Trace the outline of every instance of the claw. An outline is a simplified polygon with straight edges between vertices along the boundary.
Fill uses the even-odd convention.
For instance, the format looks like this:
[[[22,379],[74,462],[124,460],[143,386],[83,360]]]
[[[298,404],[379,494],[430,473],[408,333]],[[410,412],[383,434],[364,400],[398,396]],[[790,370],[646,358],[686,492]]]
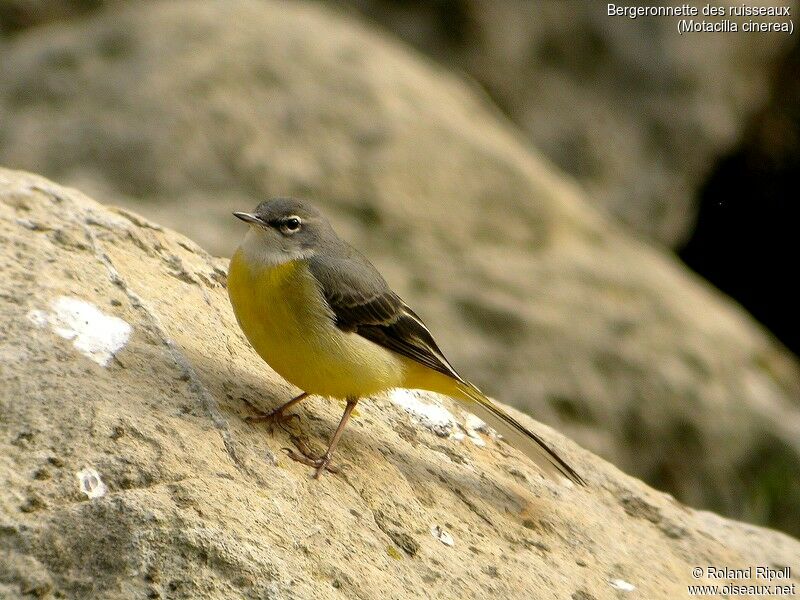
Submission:
[[[293,418],[300,418],[295,414],[286,414],[285,411],[308,396],[307,392],[304,392],[280,406],[269,413],[265,413],[253,405],[250,401],[245,398],[241,398],[253,411],[257,413],[256,415],[245,417],[246,421],[252,423],[261,422],[265,421],[269,423],[269,432],[272,433],[276,423],[282,426]]]
[[[287,448],[283,449],[291,459],[316,468],[314,479],[319,479],[325,470],[338,474],[339,469],[330,464],[332,456],[348,420],[358,401],[356,397],[349,397],[342,417],[330,441],[326,452],[320,457],[315,457],[302,438],[295,435],[291,435],[292,442],[300,452]],[[281,424],[297,415],[283,415],[284,411],[307,396],[306,391],[270,413],[248,418],[249,422],[268,421],[271,425],[276,422]]]
[[[254,423],[267,422],[269,433],[273,433],[274,427],[276,424],[282,427],[284,423],[288,423],[293,419],[300,419],[299,415],[294,413],[286,414],[279,408],[268,413],[264,413],[259,411],[257,415],[253,415],[245,417],[245,421],[249,423]]]
[[[316,468],[314,478],[318,480],[325,470],[335,474],[340,472],[340,468],[330,464],[332,455],[327,452],[319,457],[313,456],[310,449],[302,438],[292,436],[291,440],[296,447],[298,451],[288,448],[283,448],[289,458],[297,462]]]

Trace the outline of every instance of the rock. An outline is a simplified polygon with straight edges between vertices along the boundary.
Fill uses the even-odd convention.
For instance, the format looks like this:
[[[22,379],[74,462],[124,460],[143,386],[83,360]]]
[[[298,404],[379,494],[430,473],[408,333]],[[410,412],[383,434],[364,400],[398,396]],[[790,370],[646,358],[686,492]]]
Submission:
[[[349,5],[435,58],[474,77],[513,120],[520,125],[536,147],[585,186],[591,198],[637,232],[673,247],[686,240],[694,225],[697,193],[717,158],[725,155],[739,140],[748,116],[764,104],[769,92],[771,67],[791,41],[790,35],[741,33],[678,35],[676,17],[608,17],[607,2],[549,2],[465,0],[395,2],[384,0],[343,0]],[[712,6],[739,6],[735,3],[715,1]],[[796,15],[797,1],[787,3]],[[748,18],[732,19],[741,25]]]
[[[369,255],[401,295],[426,319],[457,369],[488,392],[558,428],[624,469],[692,504],[800,532],[800,447],[800,370],[796,360],[770,338],[748,316],[666,256],[630,238],[595,213],[577,187],[523,143],[518,132],[468,86],[369,29],[313,4],[232,1],[224,2],[168,2],[101,12],[91,19],[28,30],[9,42],[0,70],[0,128],[0,163],[36,169],[115,203],[121,202],[182,231],[214,251],[230,253],[242,234],[242,224],[229,215],[274,195],[296,195],[317,200],[344,236]],[[172,268],[177,277],[187,278],[178,264]]]
[[[0,416],[0,594],[5,598],[39,597],[128,599],[148,597],[327,598],[509,597],[610,598],[631,589],[647,599],[683,597],[687,584],[720,582],[691,578],[695,566],[767,566],[800,572],[800,543],[786,535],[693,510],[630,477],[551,430],[517,414],[568,458],[590,483],[585,490],[548,481],[518,453],[491,436],[437,435],[384,395],[364,402],[345,434],[337,455],[344,472],[313,481],[308,468],[285,458],[281,448],[291,445],[290,434],[307,436],[315,445],[329,435],[341,411],[337,403],[311,397],[297,410],[301,422],[269,436],[264,426],[247,424],[248,401],[267,410],[293,393],[248,347],[233,318],[224,287],[225,260],[211,258],[192,241],[122,209],[105,208],[78,192],[26,173],[0,169]],[[421,394],[417,402],[446,409],[455,423],[466,422],[460,408],[444,398]]]

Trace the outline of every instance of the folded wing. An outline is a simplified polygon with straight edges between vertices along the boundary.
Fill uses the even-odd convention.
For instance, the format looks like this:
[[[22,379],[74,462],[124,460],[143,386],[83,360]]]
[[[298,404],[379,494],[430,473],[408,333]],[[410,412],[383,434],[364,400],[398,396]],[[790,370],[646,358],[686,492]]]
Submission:
[[[337,326],[343,330],[354,332],[379,345],[416,361],[436,371],[458,380],[462,380],[443,355],[431,334],[419,317],[393,292],[372,265],[353,261],[342,264],[343,259],[315,257],[309,260],[310,269],[334,314]]]

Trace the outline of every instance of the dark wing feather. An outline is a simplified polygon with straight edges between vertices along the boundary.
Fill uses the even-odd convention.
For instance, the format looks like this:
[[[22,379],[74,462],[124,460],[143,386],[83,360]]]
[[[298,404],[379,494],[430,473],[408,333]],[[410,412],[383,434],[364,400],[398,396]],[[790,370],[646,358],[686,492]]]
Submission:
[[[336,325],[343,330],[355,333],[383,347],[414,360],[436,371],[460,380],[458,375],[446,359],[423,322],[389,287],[374,267],[361,256],[349,258],[314,257],[308,260],[310,271],[318,283],[322,293],[334,313]]]
[[[444,356],[428,330],[424,325],[408,307],[402,304],[401,312],[393,323],[386,325],[369,325],[359,326],[355,332],[380,345],[416,361],[434,370],[459,380],[461,379]]]

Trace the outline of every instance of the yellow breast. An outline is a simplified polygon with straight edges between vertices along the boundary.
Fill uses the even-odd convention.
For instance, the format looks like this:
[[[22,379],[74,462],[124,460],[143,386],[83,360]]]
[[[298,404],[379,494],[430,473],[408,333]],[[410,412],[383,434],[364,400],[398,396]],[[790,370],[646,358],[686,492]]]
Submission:
[[[335,326],[333,316],[305,262],[301,260],[264,268],[250,266],[242,251],[238,250],[231,260],[228,277],[228,291],[237,320],[256,352],[283,378],[308,393],[341,398],[362,397],[400,385],[403,379],[403,361],[395,354],[354,333],[343,332]]]

